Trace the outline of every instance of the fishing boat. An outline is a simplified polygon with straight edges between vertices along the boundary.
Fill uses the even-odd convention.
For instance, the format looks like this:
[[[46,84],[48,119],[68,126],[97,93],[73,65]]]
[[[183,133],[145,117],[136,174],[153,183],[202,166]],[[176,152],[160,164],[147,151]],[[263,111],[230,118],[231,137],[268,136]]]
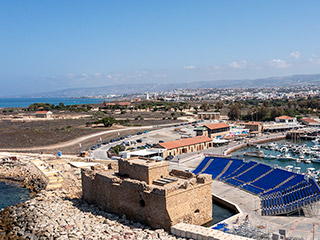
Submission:
[[[311,160],[310,159],[306,159],[303,161],[307,164],[310,164],[311,162]]]

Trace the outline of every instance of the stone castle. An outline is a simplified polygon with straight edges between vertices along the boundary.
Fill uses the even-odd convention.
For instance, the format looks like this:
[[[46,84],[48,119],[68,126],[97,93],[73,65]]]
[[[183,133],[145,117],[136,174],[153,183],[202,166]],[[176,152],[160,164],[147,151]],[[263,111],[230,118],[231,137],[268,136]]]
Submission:
[[[212,199],[211,186],[212,180],[210,175],[202,174],[196,176],[192,173],[176,170],[172,170],[169,174],[169,163],[164,161],[159,161],[136,158],[126,160],[118,159],[118,171],[96,167],[89,170],[82,170],[82,183],[83,199],[91,204],[95,204],[109,212],[121,215],[125,214],[129,219],[147,224],[154,228],[163,228],[170,232],[170,227],[181,222],[199,225],[209,222],[212,218]]]

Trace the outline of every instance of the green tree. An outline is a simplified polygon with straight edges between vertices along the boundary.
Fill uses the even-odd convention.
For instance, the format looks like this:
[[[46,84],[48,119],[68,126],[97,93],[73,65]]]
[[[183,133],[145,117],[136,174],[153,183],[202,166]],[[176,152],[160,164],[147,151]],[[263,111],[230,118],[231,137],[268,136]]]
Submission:
[[[237,120],[239,119],[241,115],[241,111],[239,105],[237,104],[233,104],[230,108],[230,110],[228,114],[229,119],[233,120]]]
[[[224,104],[224,103],[220,101],[216,103],[215,106],[216,109],[219,110],[223,108]]]
[[[114,124],[118,122],[117,121],[114,117],[110,116],[106,116],[108,117],[105,117],[100,120],[94,123],[103,123],[105,127],[110,127]]]

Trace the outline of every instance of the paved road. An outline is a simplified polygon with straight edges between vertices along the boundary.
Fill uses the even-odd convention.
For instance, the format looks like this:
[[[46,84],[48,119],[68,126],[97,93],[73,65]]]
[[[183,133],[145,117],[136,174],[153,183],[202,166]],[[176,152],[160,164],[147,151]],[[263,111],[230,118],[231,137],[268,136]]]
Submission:
[[[103,145],[99,148],[95,150],[91,151],[89,158],[90,157],[91,157],[96,160],[104,160],[109,159],[107,156],[106,152],[112,147],[120,144],[121,142],[126,141],[135,141],[138,139],[154,135],[158,133],[160,133],[164,131],[170,131],[174,129],[176,127],[172,127],[173,124],[167,125],[166,123],[166,126],[172,126],[164,129],[162,129],[154,130],[150,132],[141,134],[142,135],[134,135],[129,138],[127,138],[123,140],[115,142],[105,145]],[[155,128],[159,127],[159,125],[153,127],[155,127]],[[162,128],[165,125],[161,125]]]

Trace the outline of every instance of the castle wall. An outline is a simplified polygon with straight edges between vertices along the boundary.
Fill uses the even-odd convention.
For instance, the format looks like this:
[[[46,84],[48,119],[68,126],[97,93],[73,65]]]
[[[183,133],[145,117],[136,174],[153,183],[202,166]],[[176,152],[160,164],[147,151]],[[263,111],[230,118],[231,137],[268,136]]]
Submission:
[[[167,187],[151,186],[141,181],[130,179],[122,179],[110,173],[99,173],[89,170],[82,170],[82,181],[83,199],[91,204],[96,204],[107,211],[120,215],[124,214],[130,219],[147,224],[154,228],[163,228],[169,232],[171,226],[182,221],[187,223],[200,224],[204,224],[212,219],[212,206],[211,183],[212,181],[210,176],[200,175],[189,180],[177,185],[173,182],[174,187]]]
[[[160,162],[150,161],[145,161],[142,165],[140,160],[137,158],[132,158],[129,160],[125,160],[121,159],[118,161],[119,167],[119,173],[121,176],[125,176],[130,177],[130,178],[139,180],[144,181],[149,184],[150,184],[155,180],[162,178],[164,178],[168,176],[169,168],[169,163],[164,161]]]

